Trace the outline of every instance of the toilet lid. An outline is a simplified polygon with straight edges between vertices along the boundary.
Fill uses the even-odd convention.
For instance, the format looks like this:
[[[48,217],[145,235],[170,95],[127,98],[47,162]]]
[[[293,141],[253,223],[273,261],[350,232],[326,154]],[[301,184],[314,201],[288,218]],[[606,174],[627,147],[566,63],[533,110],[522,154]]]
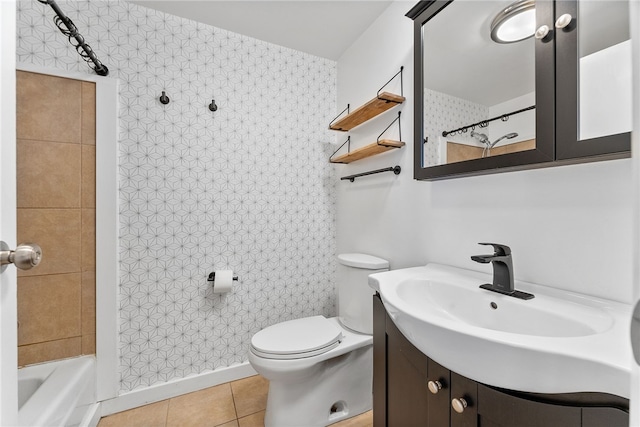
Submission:
[[[323,316],[315,316],[287,321],[267,327],[254,335],[251,340],[252,350],[258,356],[275,359],[287,359],[309,357],[324,353],[337,346],[342,338],[342,329],[335,323],[330,321]]]

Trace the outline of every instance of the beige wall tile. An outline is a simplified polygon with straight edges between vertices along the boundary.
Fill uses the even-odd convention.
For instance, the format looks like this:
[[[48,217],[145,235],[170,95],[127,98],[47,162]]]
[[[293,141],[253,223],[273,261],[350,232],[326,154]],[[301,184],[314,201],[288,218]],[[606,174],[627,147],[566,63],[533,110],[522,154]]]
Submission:
[[[81,206],[84,208],[95,208],[96,192],[96,151],[95,146],[86,145],[82,145],[81,190]]]
[[[169,409],[167,419],[167,426],[195,427],[216,426],[236,419],[236,414],[230,386],[228,383],[170,399]]]
[[[83,334],[81,338],[81,347],[82,345],[81,352],[84,355],[96,354],[96,334]]]
[[[90,144],[95,145],[96,137],[96,96],[95,83],[91,82],[82,82],[82,132],[81,139],[83,144]]]
[[[169,404],[169,400],[159,402],[111,415],[103,418],[98,422],[98,427],[164,427],[166,424],[167,413]]]
[[[18,278],[18,344],[23,345],[79,336],[81,335],[81,298],[80,273],[72,273],[41,276],[25,277]]]
[[[17,141],[17,207],[54,208],[67,208],[80,207],[81,177],[80,173],[81,161],[81,147],[76,144],[26,140],[22,139]]]
[[[238,419],[239,427],[264,427],[264,421],[265,411],[260,411],[260,412],[244,417]]]
[[[234,420],[227,423],[221,424],[218,426],[216,427],[239,427],[238,425],[238,421],[236,420]]]
[[[72,357],[81,355],[81,341],[80,337],[75,337],[66,339],[52,341],[22,346],[18,346],[18,365],[22,366],[49,361]]]
[[[39,265],[31,270],[18,270],[18,276],[29,276],[75,272],[79,272],[81,260],[80,252],[81,246],[81,215],[79,209],[70,210],[64,209],[18,209],[17,216],[17,228],[18,242],[33,242],[39,244],[43,251],[43,256]]]
[[[82,271],[95,271],[96,259],[95,261],[96,247],[96,228],[95,217],[96,213],[95,209],[82,209],[82,252],[81,256],[82,262]]]
[[[95,271],[87,271],[82,273],[81,278],[81,284],[82,298],[81,302],[82,324],[81,331],[82,329],[82,335],[89,334],[96,334],[96,298],[95,275]]]
[[[263,376],[258,375],[232,382],[231,385],[235,404],[238,417],[240,418],[266,409],[267,398],[269,382]]]
[[[80,143],[81,137],[81,81],[27,72],[17,71],[17,137],[24,139],[76,143]]]

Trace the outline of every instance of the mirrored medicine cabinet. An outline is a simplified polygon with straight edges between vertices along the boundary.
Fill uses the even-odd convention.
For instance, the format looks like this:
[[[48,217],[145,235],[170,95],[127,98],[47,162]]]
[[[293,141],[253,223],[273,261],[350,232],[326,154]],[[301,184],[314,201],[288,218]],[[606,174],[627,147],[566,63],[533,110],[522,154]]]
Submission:
[[[626,157],[630,155],[631,107],[631,48],[629,22],[629,5],[627,0],[473,0],[434,0],[418,2],[406,15],[414,21],[415,105],[414,179],[431,180]]]

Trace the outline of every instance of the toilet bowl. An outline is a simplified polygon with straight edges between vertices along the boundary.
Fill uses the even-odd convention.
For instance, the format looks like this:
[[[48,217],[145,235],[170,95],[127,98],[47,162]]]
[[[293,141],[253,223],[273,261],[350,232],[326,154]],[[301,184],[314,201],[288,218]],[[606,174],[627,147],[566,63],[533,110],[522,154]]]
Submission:
[[[371,409],[372,397],[372,298],[373,292],[368,286],[368,274],[388,270],[388,261],[365,254],[344,254],[338,256],[339,265],[338,276],[338,317],[313,316],[284,322],[268,327],[252,336],[249,360],[256,371],[270,381],[265,418],[265,427],[321,427],[352,417]]]

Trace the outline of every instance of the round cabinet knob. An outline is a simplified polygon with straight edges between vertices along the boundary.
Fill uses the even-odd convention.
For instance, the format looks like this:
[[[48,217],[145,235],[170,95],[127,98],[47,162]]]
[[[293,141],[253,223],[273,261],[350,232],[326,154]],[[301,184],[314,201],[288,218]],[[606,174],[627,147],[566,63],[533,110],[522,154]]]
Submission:
[[[556,29],[561,29],[565,28],[571,23],[573,18],[570,14],[563,14],[556,20],[555,25]]]
[[[550,28],[546,25],[542,25],[536,30],[535,34],[535,38],[541,40],[545,38],[549,33],[550,32]]]
[[[429,391],[433,394],[437,394],[443,387],[441,382],[439,381],[428,381],[428,387]]]
[[[42,250],[39,245],[32,243],[25,243],[19,245],[14,251],[8,250],[0,251],[0,264],[2,265],[14,263],[17,268],[24,270],[30,269],[38,265],[42,258]]]
[[[468,404],[464,398],[454,398],[451,403],[452,407],[453,408],[455,412],[462,414],[467,406],[468,406]]]

